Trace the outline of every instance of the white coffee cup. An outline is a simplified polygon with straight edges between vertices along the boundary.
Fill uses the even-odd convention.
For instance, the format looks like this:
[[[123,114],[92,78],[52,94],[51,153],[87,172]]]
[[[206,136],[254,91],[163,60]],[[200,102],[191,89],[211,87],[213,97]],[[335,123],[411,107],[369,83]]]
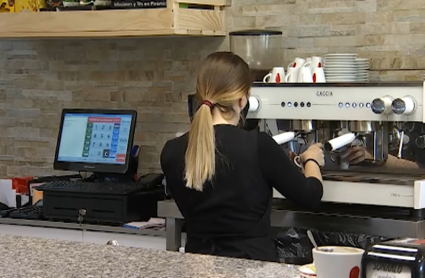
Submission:
[[[305,59],[297,57],[293,62],[288,65],[288,69],[292,67],[298,69],[304,65],[306,61],[305,60]]]
[[[350,167],[350,152],[341,152],[339,156],[339,160],[337,160],[339,163],[339,168],[342,170],[348,170]],[[347,147],[350,148],[350,146]]]
[[[313,79],[310,67],[311,64],[309,63],[304,63],[304,64],[299,70],[297,81],[299,83],[312,83],[313,81]]]
[[[312,69],[317,68],[323,68],[323,59],[322,57],[314,56],[313,56],[311,60],[311,67]]]
[[[285,69],[282,67],[274,67],[265,77],[264,75],[263,82],[266,83],[283,83],[285,79]]]
[[[361,271],[361,263],[364,250],[356,248],[351,247],[333,246],[322,246],[324,247],[313,248],[313,255],[314,263],[316,270],[316,278],[337,278],[346,277],[359,278]]]
[[[312,69],[312,75],[313,83],[325,83],[326,81],[324,69],[320,67],[316,67]]]
[[[297,82],[298,74],[298,69],[293,67],[289,67],[288,70],[287,75],[285,77],[285,82],[288,83],[293,83]]]
[[[308,57],[305,59],[305,63],[309,63],[310,65],[310,69],[312,69],[312,57]]]

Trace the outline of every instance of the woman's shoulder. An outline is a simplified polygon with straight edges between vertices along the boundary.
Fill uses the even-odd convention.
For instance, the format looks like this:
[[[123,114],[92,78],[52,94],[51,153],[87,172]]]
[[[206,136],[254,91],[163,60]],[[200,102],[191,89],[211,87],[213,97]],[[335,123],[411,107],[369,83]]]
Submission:
[[[269,143],[274,141],[270,135],[265,132],[259,131],[258,129],[250,130],[245,129],[240,127],[228,125],[217,125],[216,128],[216,132],[219,134],[227,134],[231,136],[237,136],[248,137],[253,138],[261,142]]]
[[[188,138],[188,133],[186,133],[178,137],[168,140],[163,147],[160,155],[161,163],[165,163],[167,161],[171,159],[172,161],[176,156],[176,154],[183,153],[184,153],[185,150],[187,146]]]
[[[171,139],[166,142],[163,148],[162,152],[167,151],[174,151],[178,148],[185,148],[187,144],[188,140],[188,133],[184,133],[184,134],[177,137]]]

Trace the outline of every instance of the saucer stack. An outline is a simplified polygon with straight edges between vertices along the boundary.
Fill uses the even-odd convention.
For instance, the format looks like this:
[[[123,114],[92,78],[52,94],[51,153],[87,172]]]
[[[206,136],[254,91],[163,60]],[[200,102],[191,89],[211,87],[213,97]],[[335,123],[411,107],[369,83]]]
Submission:
[[[356,77],[356,81],[361,83],[368,82],[369,80],[369,59],[365,58],[356,58],[355,61],[357,72]]]
[[[350,53],[346,54],[340,53],[334,54],[329,54],[324,57],[324,69],[325,73],[326,81],[331,83],[346,82],[357,82],[357,66],[356,62],[357,54]]]

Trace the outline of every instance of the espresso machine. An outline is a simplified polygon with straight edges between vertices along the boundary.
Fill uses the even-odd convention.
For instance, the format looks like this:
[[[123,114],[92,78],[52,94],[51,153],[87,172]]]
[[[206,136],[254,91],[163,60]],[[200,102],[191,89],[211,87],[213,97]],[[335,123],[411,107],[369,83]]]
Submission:
[[[285,197],[275,190],[273,195],[278,204],[283,204],[280,209],[295,212],[288,218],[287,214],[280,215],[288,225],[316,228],[340,225],[341,229],[391,236],[400,236],[425,237],[425,169],[422,165],[422,156],[425,162],[425,109],[423,105],[425,92],[425,82],[401,82],[397,83],[297,83],[270,84],[256,83],[251,90],[250,105],[247,121],[257,121],[259,130],[266,132],[275,139],[297,164],[295,158],[311,144],[317,142],[323,143],[326,165],[322,168],[324,192],[321,209],[313,211],[285,204]],[[356,148],[364,154],[358,163],[353,163],[347,157],[351,148]]]

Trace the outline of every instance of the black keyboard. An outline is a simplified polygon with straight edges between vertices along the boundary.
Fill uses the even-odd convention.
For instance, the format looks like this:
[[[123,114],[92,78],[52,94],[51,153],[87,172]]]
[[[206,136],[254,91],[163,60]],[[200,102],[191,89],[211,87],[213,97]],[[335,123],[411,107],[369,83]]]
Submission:
[[[144,190],[145,188],[144,183],[140,182],[113,182],[111,181],[99,182],[71,181],[57,180],[59,181],[54,181],[43,184],[37,187],[37,190],[44,191],[68,192],[79,193],[92,193],[96,194],[100,193],[105,194],[109,194],[124,195],[135,192]]]
[[[43,207],[41,206],[27,206],[29,207],[25,207],[14,210],[10,212],[9,216],[12,218],[31,219],[41,219],[42,217],[42,213]]]

